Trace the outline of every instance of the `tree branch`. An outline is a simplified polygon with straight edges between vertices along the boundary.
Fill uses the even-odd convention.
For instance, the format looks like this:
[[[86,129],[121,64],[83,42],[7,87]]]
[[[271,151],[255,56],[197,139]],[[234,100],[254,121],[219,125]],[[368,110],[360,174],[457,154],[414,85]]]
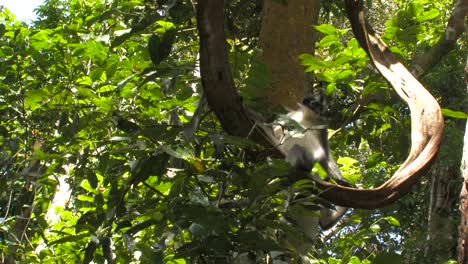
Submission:
[[[456,46],[456,42],[461,35],[464,31],[465,27],[465,19],[468,14],[468,0],[458,0],[455,5],[454,11],[447,24],[447,26],[443,34],[440,38],[439,41],[426,52],[418,56],[413,59],[413,68],[414,68],[412,72],[418,79],[424,75],[428,70],[440,62],[441,58],[447,54]]]

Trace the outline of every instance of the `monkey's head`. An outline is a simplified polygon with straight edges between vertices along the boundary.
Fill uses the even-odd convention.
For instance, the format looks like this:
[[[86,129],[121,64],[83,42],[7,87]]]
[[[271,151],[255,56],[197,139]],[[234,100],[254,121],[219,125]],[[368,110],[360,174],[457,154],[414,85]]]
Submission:
[[[323,117],[326,111],[326,102],[325,97],[322,92],[318,92],[320,93],[309,94],[305,96],[302,102],[302,104],[309,108],[310,110],[314,112],[318,115]]]
[[[302,117],[298,118],[302,121],[298,122],[301,123],[308,122],[306,123],[313,122],[315,125],[316,121],[321,120],[321,115],[319,111],[315,111],[314,109],[303,103],[298,103],[299,108],[298,111]]]
[[[288,117],[295,121],[301,125],[305,128],[312,128],[318,125],[322,125],[327,122],[324,116],[326,107],[325,104],[325,96],[321,93],[316,93],[312,94],[306,95],[301,103],[297,103],[298,107],[297,110],[290,110]]]

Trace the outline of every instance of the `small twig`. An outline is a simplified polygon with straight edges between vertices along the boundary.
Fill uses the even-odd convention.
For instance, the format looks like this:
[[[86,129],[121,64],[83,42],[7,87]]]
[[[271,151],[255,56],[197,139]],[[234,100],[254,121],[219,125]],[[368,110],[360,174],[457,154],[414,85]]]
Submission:
[[[8,200],[6,207],[6,211],[4,217],[4,219],[6,219],[8,215],[10,207],[12,195],[12,191],[14,190],[10,190],[10,192]]]

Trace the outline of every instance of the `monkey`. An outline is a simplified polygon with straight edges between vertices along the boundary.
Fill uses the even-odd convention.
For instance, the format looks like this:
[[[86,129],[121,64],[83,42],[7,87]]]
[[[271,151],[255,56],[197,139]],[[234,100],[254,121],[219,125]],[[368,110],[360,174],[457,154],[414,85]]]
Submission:
[[[278,148],[286,155],[285,160],[293,166],[296,170],[307,173],[310,173],[316,163],[319,163],[328,174],[327,177],[332,179],[341,184],[349,186],[349,182],[345,180],[331,154],[328,141],[327,123],[323,115],[325,111],[324,95],[320,93],[307,96],[303,99],[302,103],[298,103],[298,110],[289,112],[288,116],[293,120],[297,122],[304,131],[300,134],[280,133],[277,126],[274,130],[276,137],[280,136]],[[348,208],[339,206],[335,206],[335,208],[321,208],[319,218],[315,215],[297,215],[293,217],[294,222],[299,226],[310,239],[314,239],[318,232],[318,225],[323,230],[327,230],[336,224],[342,216],[346,213]]]
[[[271,123],[266,123],[259,114],[249,108],[245,108],[246,113],[272,144],[284,155],[287,162],[298,171],[300,175],[308,175],[318,162],[327,173],[327,178],[332,179],[341,185],[350,186],[349,182],[343,177],[339,168],[332,156],[330,151],[328,139],[328,125],[324,114],[326,110],[326,104],[324,95],[320,93],[306,95],[302,101],[297,104],[298,110],[289,110],[286,120],[288,125],[293,121],[293,126],[299,128],[300,133],[293,133],[284,130],[284,126],[277,122]],[[330,208],[322,208],[317,212],[313,209],[310,214],[304,215],[294,215],[292,220],[298,225],[309,239],[314,240],[319,232],[318,226],[323,230],[327,230],[336,224],[347,211],[347,207],[335,206]]]
[[[284,156],[286,161],[297,170],[299,178],[291,178],[295,181],[305,176],[316,177],[310,173],[317,162],[327,173],[327,177],[342,185],[350,186],[349,182],[343,177],[339,168],[331,154],[328,139],[328,123],[324,115],[326,111],[325,96],[321,93],[306,96],[297,106],[297,110],[288,110],[287,119],[282,115],[272,122],[268,122],[259,114],[248,107],[244,108],[245,113],[254,124],[254,128],[258,129],[275,148]],[[334,226],[346,213],[349,208],[338,206],[322,206],[316,202],[307,203],[308,198],[301,194],[296,195],[291,191],[286,202],[286,213],[280,218],[290,224],[296,225],[308,240],[299,239],[295,236],[291,236],[278,232],[279,238],[287,240],[301,256],[295,255],[292,259],[297,257],[302,258],[310,250],[311,242],[315,241],[321,230],[326,230]],[[272,251],[268,254],[274,261],[283,257],[290,260],[291,254],[280,251]],[[283,129],[290,126],[300,131],[296,133]],[[297,210],[292,208],[296,203],[307,210]]]
[[[338,166],[331,155],[328,139],[328,127],[326,119],[323,116],[324,111],[323,95],[317,95],[315,94],[304,98],[303,103],[298,103],[298,110],[294,111],[290,111],[288,115],[291,119],[298,123],[303,130],[302,133],[293,135],[286,133],[281,140],[279,146],[286,155],[286,160],[294,167],[298,169],[310,172],[315,164],[318,163],[328,172],[328,176],[339,183],[349,185],[342,175]]]

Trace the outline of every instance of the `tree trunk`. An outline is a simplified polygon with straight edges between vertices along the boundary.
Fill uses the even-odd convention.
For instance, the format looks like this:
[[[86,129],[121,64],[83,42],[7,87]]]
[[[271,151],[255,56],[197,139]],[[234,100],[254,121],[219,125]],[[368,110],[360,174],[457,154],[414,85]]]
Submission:
[[[468,120],[466,123],[464,139],[464,144],[460,171],[461,169],[461,175],[463,179],[462,189],[460,195],[460,200],[461,222],[459,228],[458,254],[458,262],[461,264],[468,264]],[[467,58],[465,69],[465,83],[467,86],[467,95],[468,93],[468,60]]]
[[[455,196],[456,192],[453,182],[456,178],[457,173],[451,166],[438,169],[434,169],[431,174],[430,199],[428,223],[427,245],[425,251],[425,258],[437,261],[441,261],[454,258],[456,243],[455,230],[456,224],[454,223],[453,210],[456,200]]]
[[[307,86],[307,78],[304,72],[304,68],[299,61],[298,56],[303,53],[313,53],[316,40],[317,40],[317,33],[312,27],[317,23],[320,9],[320,0],[290,0],[286,1],[270,0],[265,0],[264,2],[262,22],[260,34],[260,45],[263,51],[263,59],[272,74],[271,88],[268,91],[267,99],[273,104],[279,104],[294,109],[296,108],[296,103],[302,101],[304,95],[304,91]]]

